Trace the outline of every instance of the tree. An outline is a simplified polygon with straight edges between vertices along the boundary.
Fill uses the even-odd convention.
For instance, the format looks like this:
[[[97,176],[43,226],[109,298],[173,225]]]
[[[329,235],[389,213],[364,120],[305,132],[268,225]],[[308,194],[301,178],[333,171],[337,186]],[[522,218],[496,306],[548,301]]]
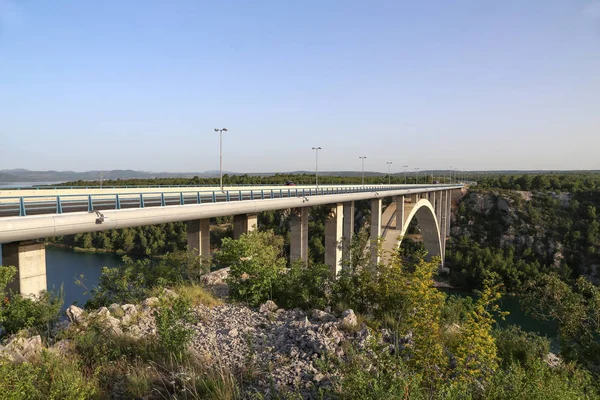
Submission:
[[[256,230],[243,235],[238,240],[223,238],[221,249],[215,254],[218,262],[231,268],[227,282],[230,287],[230,296],[234,299],[244,301],[253,306],[257,306],[263,302],[272,298],[274,282],[285,267],[287,261],[283,257],[283,238],[274,235],[272,231],[261,232]]]

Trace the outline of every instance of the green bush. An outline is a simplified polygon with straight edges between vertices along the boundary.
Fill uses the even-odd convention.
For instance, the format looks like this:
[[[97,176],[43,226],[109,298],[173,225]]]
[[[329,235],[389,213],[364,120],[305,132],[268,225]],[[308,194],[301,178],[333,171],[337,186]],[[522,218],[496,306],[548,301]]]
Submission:
[[[271,231],[260,232],[255,231],[242,235],[239,240],[223,239],[221,250],[215,254],[219,263],[231,267],[227,281],[230,288],[230,297],[235,300],[243,301],[252,306],[257,306],[267,300],[272,299],[274,284],[285,267],[286,261],[282,256],[283,252],[283,239],[277,236]]]
[[[44,352],[39,360],[26,363],[0,363],[0,385],[1,391],[0,398],[8,400],[40,400],[53,399],[86,400],[92,398],[97,393],[95,379],[84,376],[76,359],[70,359]]]
[[[61,287],[59,294],[55,294],[48,292],[41,292],[38,296],[26,297],[7,291],[6,286],[13,278],[16,273],[16,267],[4,267],[0,266],[0,295],[2,299],[0,303],[0,325],[2,328],[2,335],[7,335],[15,333],[22,329],[31,329],[35,332],[43,336],[47,337],[53,326],[58,320],[63,302],[63,292]]]
[[[187,252],[170,253],[159,259],[148,259],[134,260],[127,256],[122,257],[123,262],[121,266],[113,268],[103,267],[98,286],[90,291],[92,295],[86,306],[90,308],[96,308],[114,303],[138,303],[148,296],[152,288],[156,286],[162,287],[169,286],[186,282],[191,283],[198,283],[200,276],[207,272],[210,268],[209,260],[193,255]]]
[[[172,355],[179,359],[183,358],[183,355],[187,352],[187,348],[193,332],[185,324],[191,322],[192,318],[191,305],[191,301],[184,296],[180,296],[173,298],[163,298],[159,309],[155,316],[158,335],[158,345],[162,352]]]
[[[493,400],[510,400],[517,399],[540,400],[571,400],[598,399],[600,394],[595,387],[589,374],[573,366],[551,368],[541,360],[530,361],[526,367],[518,364],[511,364],[504,369],[498,370],[492,378],[479,398]]]
[[[550,352],[550,341],[546,338],[530,332],[525,332],[517,326],[512,325],[508,327],[496,329],[493,334],[495,338],[498,354],[503,366],[507,366],[511,364],[517,363],[524,366],[536,361],[541,360]]]
[[[274,301],[281,307],[290,309],[296,307],[304,309],[324,309],[328,304],[328,300],[331,283],[331,270],[329,266],[322,264],[305,263],[300,260],[292,263],[289,269],[284,273],[279,275],[275,281],[273,297]]]

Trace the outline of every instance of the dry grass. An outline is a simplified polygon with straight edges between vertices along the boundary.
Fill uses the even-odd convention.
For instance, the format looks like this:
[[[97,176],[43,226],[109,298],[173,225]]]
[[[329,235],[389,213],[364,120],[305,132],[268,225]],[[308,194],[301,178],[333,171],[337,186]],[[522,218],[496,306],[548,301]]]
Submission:
[[[185,297],[189,298],[191,301],[193,306],[203,305],[207,307],[212,307],[217,306],[222,304],[222,301],[216,297],[202,286],[195,284],[191,284],[183,285],[184,284],[173,287],[173,290],[178,294]]]

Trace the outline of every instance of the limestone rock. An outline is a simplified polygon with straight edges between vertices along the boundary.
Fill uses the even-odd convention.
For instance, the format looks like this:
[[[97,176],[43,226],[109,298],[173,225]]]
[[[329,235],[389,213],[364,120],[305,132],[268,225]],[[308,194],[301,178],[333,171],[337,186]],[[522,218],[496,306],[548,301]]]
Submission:
[[[552,367],[552,368],[560,366],[562,363],[561,359],[555,354],[551,352],[546,355],[546,356],[544,360],[548,366]]]
[[[223,285],[228,277],[230,269],[228,266],[227,268],[223,268],[206,274],[201,276],[200,280],[204,285],[208,286]]]
[[[97,314],[98,316],[103,317],[107,317],[111,315],[111,314],[108,308],[104,307],[102,307],[98,310]]]
[[[338,320],[331,314],[324,311],[318,310],[313,310],[312,315],[312,317],[320,321],[321,322],[334,322]]]
[[[278,308],[278,306],[271,300],[269,300],[260,306],[259,311],[264,314],[267,313],[276,311]]]
[[[160,303],[159,299],[156,297],[151,297],[146,299],[142,302],[142,306],[146,308],[150,308],[157,307]]]
[[[180,296],[175,292],[174,291],[167,288],[164,288],[163,291],[163,295],[168,298],[176,298]]]
[[[80,324],[84,321],[84,317],[85,311],[75,305],[72,305],[67,308],[66,313],[69,319],[72,323]]]
[[[138,313],[137,308],[135,305],[131,304],[126,304],[122,306],[123,312],[124,310],[125,315],[129,315],[132,316],[137,314]]]
[[[124,315],[124,311],[120,305],[115,303],[112,303],[108,308],[112,316],[119,318],[123,316]]]
[[[357,317],[352,309],[349,309],[343,312],[341,321],[339,323],[340,328],[350,330],[354,328],[359,325],[358,324]]]
[[[40,335],[37,335],[29,338],[17,337],[10,340],[5,347],[0,349],[0,358],[6,358],[11,361],[20,362],[28,361],[35,356],[41,353],[43,347]]]

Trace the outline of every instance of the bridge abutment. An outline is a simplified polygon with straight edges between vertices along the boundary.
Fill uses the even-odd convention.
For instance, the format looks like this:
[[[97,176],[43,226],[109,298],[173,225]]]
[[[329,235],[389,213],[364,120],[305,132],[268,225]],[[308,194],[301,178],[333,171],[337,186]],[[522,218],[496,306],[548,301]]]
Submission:
[[[8,286],[9,289],[26,296],[37,295],[42,291],[47,290],[46,260],[45,255],[45,245],[41,243],[27,242],[15,242],[2,245],[2,266],[13,266],[18,269],[13,281]]]
[[[309,207],[302,207],[300,208],[292,209],[290,217],[290,233],[291,237],[290,244],[290,261],[293,262],[297,260],[308,261],[308,223]]]
[[[197,256],[210,257],[210,219],[199,219],[201,220],[187,221],[187,238],[188,250]]]

